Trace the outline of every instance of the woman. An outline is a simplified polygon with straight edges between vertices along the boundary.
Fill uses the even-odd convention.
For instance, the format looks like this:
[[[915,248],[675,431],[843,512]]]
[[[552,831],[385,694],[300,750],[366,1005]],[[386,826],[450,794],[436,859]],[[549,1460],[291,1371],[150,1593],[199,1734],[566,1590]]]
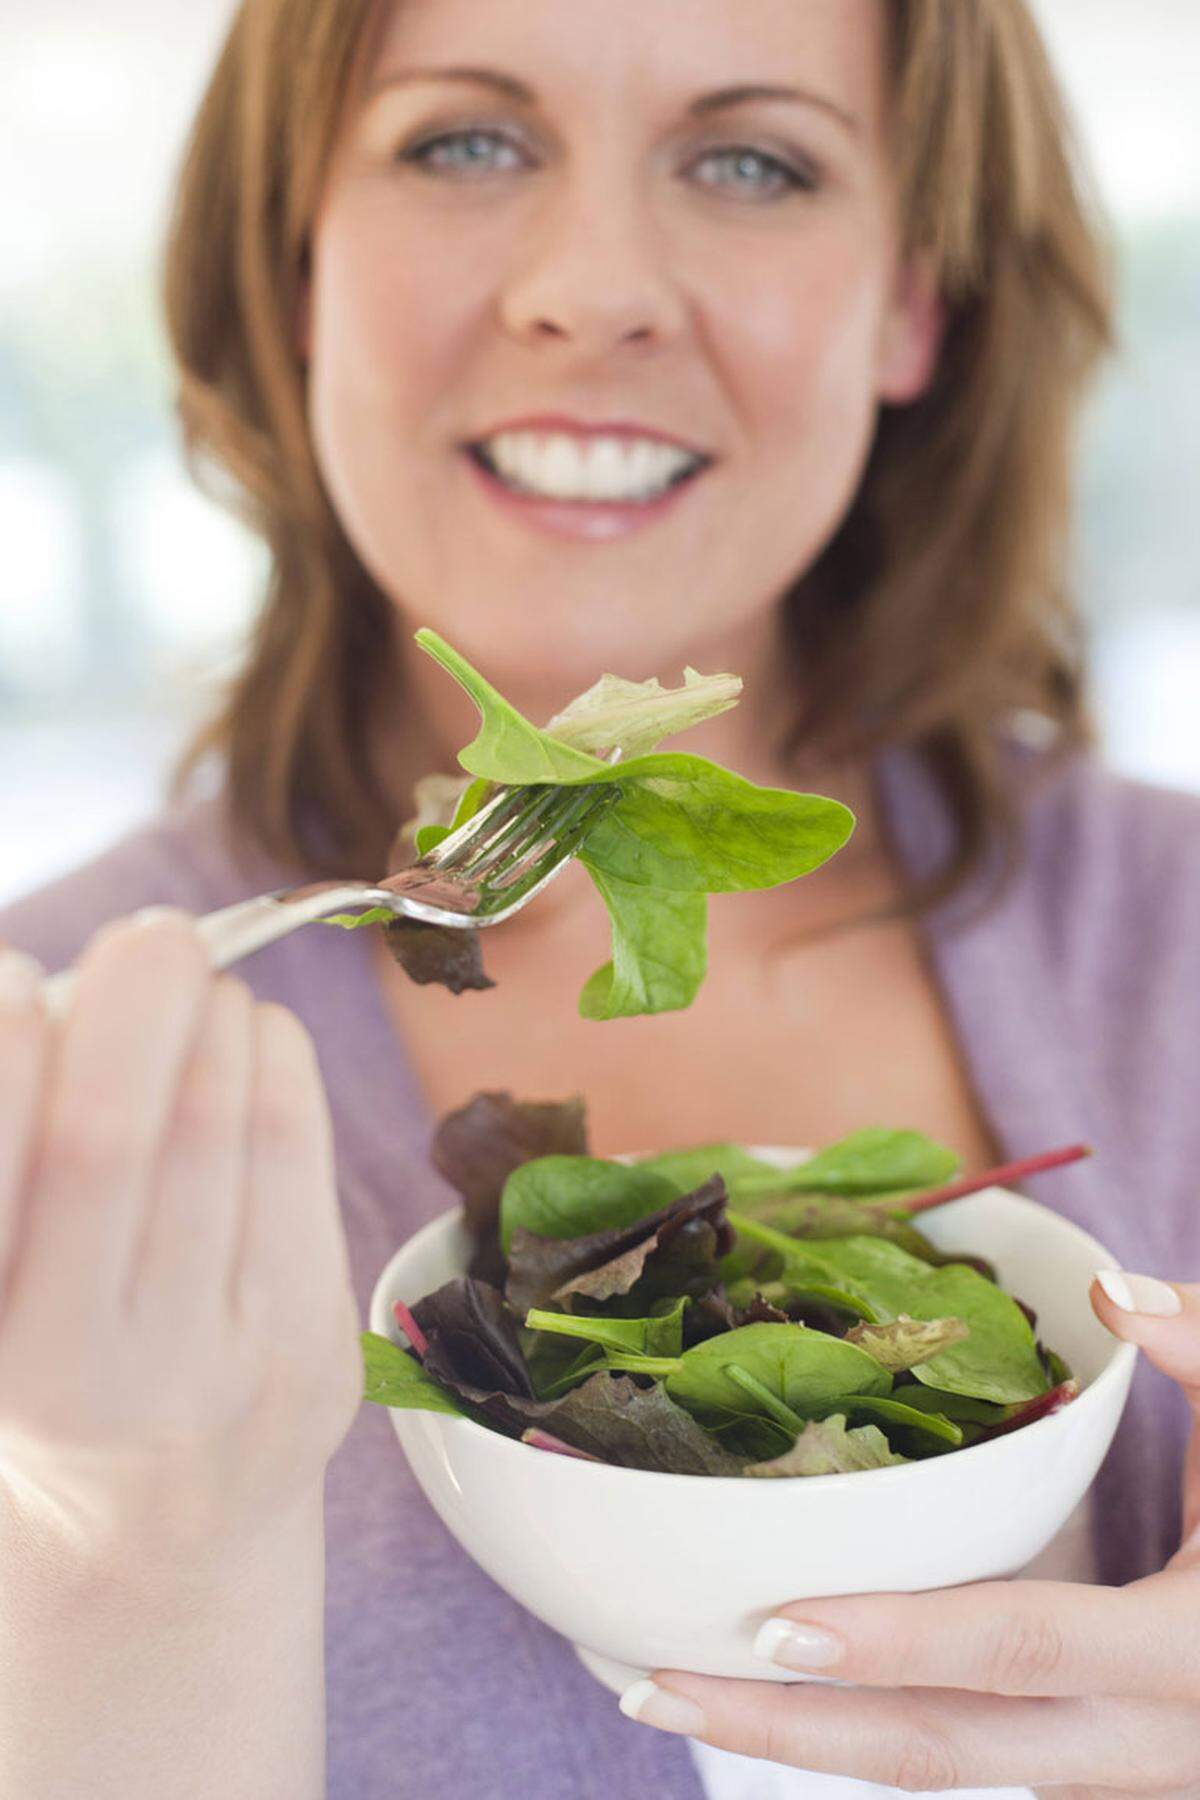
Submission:
[[[274,572],[252,645],[221,712],[182,761],[171,808],[89,865],[0,914],[0,935],[50,969],[81,958],[69,1020],[38,1011],[36,965],[0,1026],[0,1768],[16,1793],[514,1796],[533,1784],[556,1799],[909,1790],[1193,1793],[1200,1763],[1196,1545],[1179,1545],[1186,1402],[1200,1391],[1200,1286],[1137,1278],[1091,1302],[1108,1329],[1145,1347],[1146,1364],[1095,1492],[1091,1538],[1062,1538],[1040,1569],[1059,1578],[781,1606],[764,1648],[859,1685],[843,1689],[726,1682],[669,1672],[624,1700],[640,1726],[466,1559],[423,1505],[384,1416],[358,1407],[356,1335],[378,1268],[418,1224],[452,1202],[426,1160],[432,1122],[480,1089],[585,1100],[597,1154],[707,1140],[816,1143],[883,1119],[956,1147],[969,1167],[1086,1136],[1094,1166],[1045,1179],[1038,1192],[1119,1250],[1173,1278],[1195,1266],[1198,1129],[1181,1066],[1196,1023],[1194,801],[1115,779],[1090,754],[1077,621],[1063,586],[1074,409],[1110,328],[1095,230],[1034,28],[1019,0],[249,0],[237,14],[191,140],[167,264],[168,315],[196,469],[222,480],[266,536]],[[831,792],[859,819],[848,849],[799,884],[713,909],[709,975],[694,1006],[600,1026],[574,1016],[604,925],[578,867],[486,941],[494,990],[470,995],[410,984],[370,933],[302,932],[212,978],[186,914],[326,874],[377,874],[422,775],[453,769],[470,709],[410,636],[429,623],[542,720],[605,671],[677,681],[683,663],[745,680],[740,705],[683,746],[769,784]],[[588,478],[573,441],[618,426],[698,452],[704,467],[651,509],[656,464],[628,467],[619,505],[578,498]],[[209,752],[225,777],[215,795],[186,797]],[[1190,1462],[1183,1526],[1200,1518],[1200,1470]]]

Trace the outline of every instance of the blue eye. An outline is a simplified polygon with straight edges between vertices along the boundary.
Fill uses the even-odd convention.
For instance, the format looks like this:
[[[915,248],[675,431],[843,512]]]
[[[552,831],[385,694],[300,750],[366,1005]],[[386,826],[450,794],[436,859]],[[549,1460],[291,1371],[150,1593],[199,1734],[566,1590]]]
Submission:
[[[490,144],[506,144],[512,147],[510,140],[495,132],[477,129],[465,129],[440,135],[401,153],[399,161],[411,163],[425,171],[436,173],[447,169],[453,172],[470,172],[479,168],[487,172],[486,147]],[[463,157],[435,160],[433,153],[448,146],[463,146],[467,153]]]
[[[475,127],[445,133],[398,153],[397,160],[431,174],[490,174],[500,166],[490,160],[489,150],[497,146],[518,149],[512,140],[500,132]],[[810,168],[796,168],[773,155],[747,145],[734,145],[704,152],[695,166],[711,163],[732,165],[739,180],[733,185],[743,186],[743,178],[758,172],[762,179],[746,182],[743,189],[756,197],[773,198],[795,190],[814,191],[819,182]]]
[[[763,181],[751,184],[751,191],[769,195],[798,190],[813,191],[817,185],[812,173],[807,170],[794,168],[777,157],[749,146],[732,146],[728,148],[707,152],[699,161],[732,164],[740,177],[753,172],[756,166],[760,171],[768,171],[772,178],[770,183]]]

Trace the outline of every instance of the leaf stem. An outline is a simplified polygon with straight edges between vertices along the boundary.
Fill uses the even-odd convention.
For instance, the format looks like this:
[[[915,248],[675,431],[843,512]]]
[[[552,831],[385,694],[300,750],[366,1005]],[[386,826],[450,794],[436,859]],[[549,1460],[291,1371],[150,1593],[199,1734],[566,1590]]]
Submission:
[[[538,1427],[529,1427],[522,1434],[521,1441],[535,1448],[595,1462],[602,1462],[604,1459],[566,1443],[562,1440]]]
[[[755,1377],[735,1362],[723,1366],[722,1372],[727,1378],[751,1397],[779,1424],[795,1435],[799,1435],[804,1426],[804,1421],[776,1395]]]
[[[909,1217],[994,1185],[1004,1185],[1043,1171],[1091,1156],[1092,1150],[1089,1145],[1077,1144],[1042,1153],[992,1168],[979,1175],[967,1177],[919,1196],[913,1200],[897,1203],[897,1211]]]
[[[392,1307],[393,1313],[398,1323],[408,1338],[413,1349],[419,1358],[424,1359],[428,1349],[428,1342],[409,1310],[400,1301],[394,1301]]]
[[[726,1219],[738,1235],[746,1237],[778,1252],[793,1261],[799,1260],[801,1255],[796,1240],[773,1228],[741,1213],[727,1208]]]
[[[591,1317],[578,1316],[531,1308],[525,1316],[524,1325],[529,1329],[596,1341],[593,1327],[604,1322]]]
[[[665,1380],[680,1367],[680,1359],[643,1357],[636,1354],[611,1350],[606,1353],[604,1366],[610,1369],[651,1376]]]

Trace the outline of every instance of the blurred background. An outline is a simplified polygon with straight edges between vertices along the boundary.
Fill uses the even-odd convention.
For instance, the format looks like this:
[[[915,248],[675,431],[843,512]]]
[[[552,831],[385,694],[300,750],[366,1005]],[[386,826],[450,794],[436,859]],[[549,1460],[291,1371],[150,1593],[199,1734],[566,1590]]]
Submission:
[[[261,588],[266,562],[254,539],[189,485],[177,449],[169,365],[157,308],[157,254],[178,151],[234,5],[221,0],[5,0],[0,26],[0,904],[89,858],[158,807],[170,758],[235,657]],[[1200,792],[1200,106],[1200,3],[1188,0],[1034,0],[1119,238],[1123,350],[1087,415],[1077,535],[1078,586],[1088,615],[1106,755],[1111,764],[1143,778]]]

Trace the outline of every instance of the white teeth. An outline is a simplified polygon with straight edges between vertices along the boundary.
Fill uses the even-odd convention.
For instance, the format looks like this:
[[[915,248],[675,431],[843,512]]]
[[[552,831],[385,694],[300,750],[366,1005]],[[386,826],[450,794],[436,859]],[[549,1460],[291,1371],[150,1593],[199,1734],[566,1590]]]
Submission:
[[[652,440],[605,437],[582,439],[567,433],[503,432],[483,442],[482,449],[508,486],[560,499],[619,500],[649,500],[666,490],[683,470],[698,466],[703,458]]]

